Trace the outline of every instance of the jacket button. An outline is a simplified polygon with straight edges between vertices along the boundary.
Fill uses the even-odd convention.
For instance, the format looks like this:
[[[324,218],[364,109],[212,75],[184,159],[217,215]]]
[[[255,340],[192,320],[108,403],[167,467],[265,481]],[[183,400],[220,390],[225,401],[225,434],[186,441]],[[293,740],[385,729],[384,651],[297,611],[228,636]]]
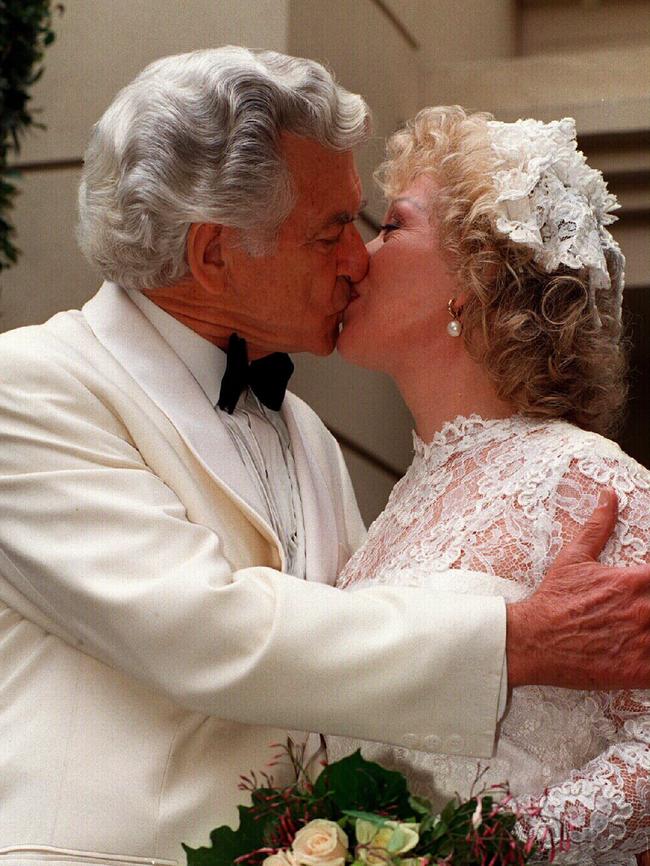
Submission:
[[[417,749],[420,741],[418,736],[412,733],[404,734],[402,739],[404,747],[412,749]]]
[[[440,752],[441,748],[441,740],[440,736],[436,735],[430,735],[425,737],[423,743],[425,749],[431,752]]]
[[[459,735],[451,735],[447,741],[447,749],[450,754],[454,754],[459,753],[463,746],[463,738]]]

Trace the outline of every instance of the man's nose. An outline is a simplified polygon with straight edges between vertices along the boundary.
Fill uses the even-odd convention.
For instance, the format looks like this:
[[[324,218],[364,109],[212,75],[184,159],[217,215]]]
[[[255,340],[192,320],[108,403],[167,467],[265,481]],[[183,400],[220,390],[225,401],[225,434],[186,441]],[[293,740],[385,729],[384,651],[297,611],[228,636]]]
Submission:
[[[353,282],[358,282],[364,278],[368,269],[368,254],[362,238],[358,230],[354,224],[350,223],[345,227],[337,263],[337,275],[347,277]]]

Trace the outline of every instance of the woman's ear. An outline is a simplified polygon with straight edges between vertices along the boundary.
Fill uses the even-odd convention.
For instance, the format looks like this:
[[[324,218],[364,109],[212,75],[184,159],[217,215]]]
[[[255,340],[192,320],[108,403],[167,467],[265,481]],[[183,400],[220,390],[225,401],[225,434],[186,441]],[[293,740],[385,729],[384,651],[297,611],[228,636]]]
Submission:
[[[198,283],[205,287],[213,287],[222,281],[224,264],[222,256],[221,243],[222,226],[218,224],[204,223],[196,223],[191,225],[187,238],[186,249],[188,265],[193,276]]]

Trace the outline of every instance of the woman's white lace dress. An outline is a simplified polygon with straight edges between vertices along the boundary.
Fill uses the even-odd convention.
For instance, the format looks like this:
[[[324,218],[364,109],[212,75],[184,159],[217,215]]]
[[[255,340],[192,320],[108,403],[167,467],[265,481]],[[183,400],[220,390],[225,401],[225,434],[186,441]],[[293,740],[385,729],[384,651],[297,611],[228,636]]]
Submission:
[[[561,421],[542,421],[521,416],[486,421],[475,415],[446,424],[428,445],[415,437],[415,460],[392,492],[388,505],[370,529],[367,542],[348,563],[337,584],[350,590],[376,583],[425,586],[437,592],[500,595],[511,601],[531,593],[559,552],[594,509],[601,487],[612,487],[619,496],[619,523],[601,558],[607,564],[640,563],[649,560],[650,524],[650,473],[606,439]],[[650,849],[650,692],[586,692],[532,686],[514,689],[498,731],[494,755],[482,783],[508,782],[517,801],[527,805],[542,802],[543,812],[531,825],[539,835],[549,825],[558,834],[558,821],[570,824],[571,849],[555,862],[636,866],[635,853]],[[439,807],[457,792],[468,797],[477,772],[477,759],[438,755],[332,737],[327,741],[330,761],[362,745],[363,755],[405,772],[414,790],[429,795]],[[485,577],[447,573],[454,568],[485,572]]]

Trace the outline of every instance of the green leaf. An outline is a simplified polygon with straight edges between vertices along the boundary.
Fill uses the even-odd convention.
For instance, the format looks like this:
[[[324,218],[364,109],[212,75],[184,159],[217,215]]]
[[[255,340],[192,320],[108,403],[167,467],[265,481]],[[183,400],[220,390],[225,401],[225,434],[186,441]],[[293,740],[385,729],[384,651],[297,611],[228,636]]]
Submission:
[[[313,793],[316,798],[326,798],[331,809],[337,816],[349,811],[358,810],[373,813],[380,813],[390,809],[390,817],[397,820],[404,820],[412,816],[412,810],[409,803],[409,794],[406,781],[400,773],[387,770],[375,763],[366,761],[358,749],[355,753],[325,767],[315,783]]]
[[[419,796],[411,795],[409,798],[409,804],[416,814],[428,816],[432,814],[433,810],[433,807],[430,801]]]
[[[388,819],[373,813],[353,810],[346,810],[342,813],[346,816],[366,821],[378,827],[384,827]]]
[[[453,799],[447,803],[440,814],[440,820],[445,822],[447,824],[451,823],[456,813],[458,808],[458,804],[456,799]],[[471,811],[475,810],[475,802]]]
[[[407,838],[405,833],[397,826],[392,833],[386,849],[388,853],[397,853],[406,844]]]
[[[210,833],[211,847],[192,849],[183,845],[186,852],[189,866],[232,866],[234,860],[242,855],[256,850],[264,845],[264,833],[265,825],[260,821],[256,820],[251,807],[239,806],[238,810],[240,819],[239,826],[236,831],[224,824]]]
[[[444,820],[439,820],[434,826],[432,833],[432,839],[438,839],[448,832],[448,827]]]
[[[188,866],[210,866],[214,861],[214,853],[212,849],[204,847],[196,849],[193,849],[183,843],[181,844],[186,854]]]

